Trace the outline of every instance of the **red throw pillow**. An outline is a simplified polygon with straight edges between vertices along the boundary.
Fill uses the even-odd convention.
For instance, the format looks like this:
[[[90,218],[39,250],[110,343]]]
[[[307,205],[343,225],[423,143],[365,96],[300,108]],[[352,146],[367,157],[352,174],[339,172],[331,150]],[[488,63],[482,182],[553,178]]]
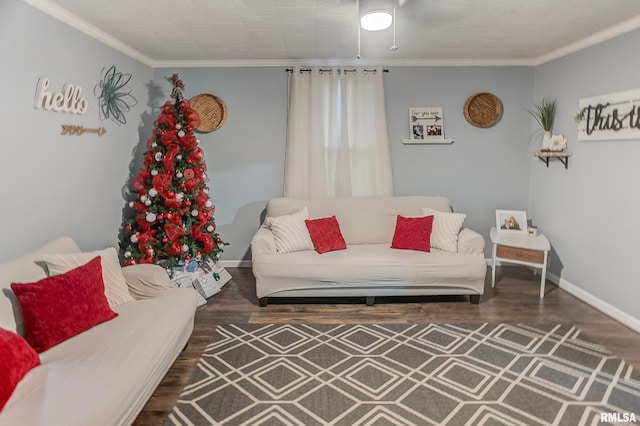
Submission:
[[[12,283],[11,287],[17,298],[21,308],[24,321],[26,339],[33,348],[39,353],[94,326],[117,316],[111,309],[106,299],[100,255],[87,263],[63,274],[49,277],[34,283]]]
[[[0,328],[0,367],[2,371],[0,374],[0,410],[1,412],[19,382],[28,371],[40,364],[40,360],[38,355],[22,336],[7,330]]]
[[[321,254],[331,251],[347,249],[346,243],[343,237],[337,220],[335,216],[332,217],[309,220],[305,220],[305,223],[316,251]]]
[[[430,239],[434,216],[429,216],[413,218],[404,217],[398,214],[395,231],[392,242],[391,248],[402,249],[417,250],[426,252],[430,252]]]

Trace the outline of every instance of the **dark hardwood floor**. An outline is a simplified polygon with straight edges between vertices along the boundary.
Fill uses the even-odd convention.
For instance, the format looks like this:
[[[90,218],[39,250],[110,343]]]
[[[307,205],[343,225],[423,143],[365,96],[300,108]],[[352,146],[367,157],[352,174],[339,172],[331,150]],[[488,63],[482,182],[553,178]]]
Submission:
[[[636,369],[640,369],[640,335],[631,330],[548,282],[544,299],[539,299],[539,276],[533,276],[531,269],[515,266],[507,266],[497,269],[497,282],[495,290],[490,287],[490,268],[485,283],[485,292],[478,305],[470,304],[467,297],[376,298],[375,306],[370,307],[365,305],[364,299],[331,299],[309,300],[302,304],[294,300],[270,299],[268,307],[260,308],[255,293],[255,282],[250,268],[226,268],[234,278],[219,293],[211,298],[206,305],[198,309],[194,331],[187,348],[179,357],[137,419],[134,425],[162,425],[187,381],[217,325],[223,323],[278,323],[301,322],[324,323],[395,323],[462,322],[525,323],[532,324],[567,323],[577,325],[583,332],[582,337],[606,347],[613,353],[633,364]]]

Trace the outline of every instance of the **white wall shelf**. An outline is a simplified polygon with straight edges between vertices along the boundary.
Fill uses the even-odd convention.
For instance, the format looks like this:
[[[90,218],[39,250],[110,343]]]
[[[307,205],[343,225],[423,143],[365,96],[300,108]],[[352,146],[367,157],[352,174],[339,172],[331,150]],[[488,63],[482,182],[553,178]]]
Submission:
[[[402,143],[406,145],[419,145],[440,144],[451,144],[455,141],[453,139],[431,140],[420,140],[406,139],[402,139]]]

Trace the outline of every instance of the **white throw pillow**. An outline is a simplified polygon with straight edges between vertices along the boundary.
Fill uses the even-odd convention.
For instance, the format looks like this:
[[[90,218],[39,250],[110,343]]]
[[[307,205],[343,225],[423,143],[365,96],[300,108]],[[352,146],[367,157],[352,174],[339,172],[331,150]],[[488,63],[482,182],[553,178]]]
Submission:
[[[431,247],[445,251],[452,252],[457,252],[458,235],[461,229],[467,214],[443,212],[429,208],[423,208],[423,215],[434,215],[433,227],[431,237]]]
[[[81,253],[47,254],[43,256],[48,268],[50,275],[58,275],[69,271],[85,264],[97,256],[101,257],[102,272],[105,289],[105,295],[111,308],[115,307],[134,300],[130,293],[120,265],[116,249],[112,247],[103,250]]]
[[[276,248],[277,252],[284,253],[313,249],[313,244],[311,240],[310,235],[305,223],[305,220],[309,219],[308,209],[306,207],[293,214],[267,218],[266,223],[270,228],[274,236]]]

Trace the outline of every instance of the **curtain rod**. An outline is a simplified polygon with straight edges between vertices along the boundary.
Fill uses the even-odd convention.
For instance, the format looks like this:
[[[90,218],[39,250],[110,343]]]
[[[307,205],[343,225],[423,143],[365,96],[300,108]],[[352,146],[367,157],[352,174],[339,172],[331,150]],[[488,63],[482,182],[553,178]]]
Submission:
[[[322,68],[318,70],[321,74],[323,72],[327,72],[331,73],[333,69],[322,69]],[[300,73],[307,72],[311,72],[312,68],[302,68],[304,69],[300,69]],[[355,69],[344,69],[344,72],[349,72],[354,73],[358,71]],[[375,69],[364,69],[365,74],[367,72],[377,72],[377,70]],[[284,71],[290,73],[294,72],[292,68],[288,68]],[[387,69],[383,69],[384,74],[389,72],[389,70]]]

